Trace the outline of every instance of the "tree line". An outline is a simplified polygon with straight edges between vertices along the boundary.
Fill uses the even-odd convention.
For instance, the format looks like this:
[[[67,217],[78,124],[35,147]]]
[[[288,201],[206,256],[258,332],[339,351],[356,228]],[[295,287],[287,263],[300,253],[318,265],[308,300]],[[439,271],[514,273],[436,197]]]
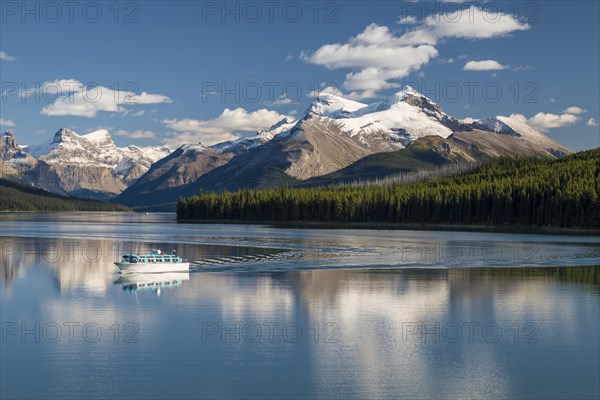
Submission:
[[[4,179],[0,179],[0,211],[125,211],[129,210],[127,207],[99,201],[75,198],[71,198],[48,192],[44,190],[23,185]]]
[[[406,184],[354,185],[307,188],[248,189],[221,193],[201,193],[178,202],[177,213],[178,220],[300,221],[471,224],[495,225],[500,224],[590,228],[600,228],[600,148],[574,154],[558,160],[540,157],[501,157],[479,165],[475,170],[465,175]]]

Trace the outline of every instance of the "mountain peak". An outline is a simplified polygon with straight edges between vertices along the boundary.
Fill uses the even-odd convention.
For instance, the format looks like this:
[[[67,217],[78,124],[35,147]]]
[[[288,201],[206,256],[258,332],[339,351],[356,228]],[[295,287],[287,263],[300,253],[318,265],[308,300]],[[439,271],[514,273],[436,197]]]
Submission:
[[[316,99],[312,104],[307,111],[307,114],[312,113],[320,116],[335,117],[346,116],[360,109],[367,107],[367,105],[359,102],[343,98],[334,94],[329,91],[324,91],[319,93]]]
[[[266,137],[267,141],[271,139],[281,133],[290,130],[297,122],[296,120],[290,117],[286,116],[281,120],[274,124],[269,128],[265,130],[261,130],[257,132],[256,137]]]
[[[78,136],[75,132],[70,130],[66,128],[60,128],[55,134],[53,138],[52,143],[58,143],[62,142],[67,138],[71,138],[78,137]]]
[[[406,85],[404,89],[396,93],[383,102],[379,107],[380,110],[388,108],[394,104],[399,103],[405,103],[423,110],[428,114],[433,114],[436,116],[441,116],[445,115],[443,110],[436,102],[414,89],[412,86]]]
[[[286,116],[283,119],[274,124],[269,128],[264,131],[271,131],[276,129],[282,126],[282,125],[289,124],[295,121],[293,118]],[[263,131],[259,131],[259,133],[261,132],[265,132]]]
[[[422,97],[426,97],[411,86],[410,85],[406,85],[404,89],[399,92],[399,94],[402,94],[406,96],[409,95]]]
[[[112,140],[112,137],[108,130],[104,129],[99,129],[101,130],[94,131],[89,133],[82,136],[81,137],[87,140],[94,142],[104,142],[110,140]]]
[[[184,144],[179,148],[184,152],[202,152],[206,150],[207,148],[200,142],[196,143],[198,144]]]
[[[425,100],[430,103],[436,104],[435,102],[415,89],[411,85],[406,85],[402,90],[392,95],[390,99],[396,102],[403,101],[409,103],[413,102],[418,99],[421,103],[424,99]]]
[[[0,142],[0,159],[5,160],[9,159],[16,153],[20,153],[21,151],[16,139],[12,130],[7,130],[2,136]]]

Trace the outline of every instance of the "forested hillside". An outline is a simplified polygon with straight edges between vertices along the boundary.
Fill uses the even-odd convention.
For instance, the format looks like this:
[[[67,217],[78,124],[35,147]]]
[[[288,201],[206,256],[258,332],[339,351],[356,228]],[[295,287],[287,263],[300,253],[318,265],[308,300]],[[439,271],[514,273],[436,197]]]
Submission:
[[[343,222],[447,223],[452,224],[508,224],[546,226],[600,228],[600,148],[574,154],[559,160],[536,157],[502,157],[483,164],[471,173],[461,176],[408,184],[331,186],[316,188],[285,188],[265,190],[243,190],[232,192],[199,194],[179,201],[177,210],[178,220],[308,221]]]
[[[48,192],[44,190],[19,184],[5,179],[0,179],[0,211],[127,211],[128,207],[97,201],[66,197]]]

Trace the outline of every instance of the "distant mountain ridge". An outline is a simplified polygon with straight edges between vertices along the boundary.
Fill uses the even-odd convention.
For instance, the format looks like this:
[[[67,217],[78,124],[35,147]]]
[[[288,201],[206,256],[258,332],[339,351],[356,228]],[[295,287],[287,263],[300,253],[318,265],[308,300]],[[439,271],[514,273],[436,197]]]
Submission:
[[[195,180],[181,181],[171,186],[162,186],[153,191],[151,182],[142,178],[115,200],[134,206],[148,205],[151,197],[154,203],[173,203],[178,197],[195,194],[198,190],[211,191],[234,190],[242,188],[303,185],[381,176],[399,171],[423,168],[434,168],[441,163],[468,162],[504,155],[543,155],[554,158],[570,154],[570,150],[558,144],[516,116],[479,119],[458,119],[446,114],[438,104],[410,87],[406,88],[382,101],[365,104],[328,93],[320,93],[300,119],[287,130],[280,132],[262,145],[249,148],[215,168],[209,168],[194,176]],[[176,168],[185,168],[183,160]],[[143,191],[138,187],[142,181],[145,185]],[[414,145],[420,148],[416,153]]]
[[[347,99],[328,92],[320,93],[298,121],[287,117],[252,136],[207,146],[200,143],[183,145],[172,152],[164,147],[117,147],[106,129],[82,135],[63,128],[43,144],[24,149],[17,145],[12,132],[4,135],[0,141],[3,171],[7,177],[21,176],[38,186],[57,193],[104,199],[113,198],[117,202],[138,207],[166,204],[170,208],[179,197],[194,194],[199,190],[217,191],[290,185],[323,184],[334,181],[381,177],[394,172],[433,168],[441,163],[468,162],[504,155],[542,155],[553,158],[560,158],[572,152],[530,126],[520,115],[502,116],[479,119],[468,118],[458,119],[445,113],[439,104],[408,86],[386,99],[369,104]]]
[[[29,181],[37,187],[59,194],[106,200],[117,195],[146,172],[152,164],[170,153],[168,147],[144,147],[130,146],[122,148],[116,146],[108,130],[100,130],[83,135],[64,128],[57,131],[52,138],[41,144],[21,149],[17,144],[12,131],[5,132],[0,143],[0,154],[5,165],[19,172],[23,180]]]

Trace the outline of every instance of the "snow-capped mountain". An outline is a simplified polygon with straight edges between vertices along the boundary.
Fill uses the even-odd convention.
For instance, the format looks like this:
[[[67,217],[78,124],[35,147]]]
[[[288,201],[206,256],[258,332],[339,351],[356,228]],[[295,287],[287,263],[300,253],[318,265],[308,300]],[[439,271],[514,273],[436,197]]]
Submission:
[[[69,165],[101,166],[114,169],[120,175],[129,171],[128,165],[133,161],[148,169],[151,164],[168,155],[171,151],[166,147],[143,147],[131,146],[120,148],[116,146],[108,130],[102,129],[83,135],[79,135],[73,131],[63,128],[56,132],[52,138],[38,146],[30,146],[27,150],[31,155],[50,164],[59,163]]]
[[[23,172],[36,186],[62,194],[96,198],[107,198],[117,195],[146,172],[152,164],[170,153],[167,147],[145,147],[130,146],[122,148],[116,146],[108,130],[99,130],[80,136],[74,131],[64,128],[57,131],[53,136],[42,144],[29,146],[25,149],[21,149],[21,156],[14,149],[14,145],[8,146],[9,139],[2,139],[5,144],[3,153],[14,155],[6,162],[11,165],[15,164],[21,159],[29,160]]]
[[[195,193],[198,189],[213,190],[274,186],[284,183],[288,184],[328,174],[346,167],[367,156],[378,153],[397,151],[406,148],[416,141],[427,137],[442,139],[420,141],[419,147],[432,144],[438,147],[438,153],[448,152],[448,159],[455,157],[466,161],[509,154],[542,154],[554,157],[562,156],[571,152],[530,126],[517,116],[459,120],[445,113],[438,104],[410,87],[406,88],[382,101],[366,104],[350,100],[328,93],[321,93],[299,121],[289,130],[281,133],[268,142],[233,158],[227,163],[202,176],[195,182],[182,189],[184,195]]]
[[[233,153],[237,155],[262,145],[268,142],[278,135],[288,131],[293,128],[298,121],[295,120],[285,116],[285,118],[265,130],[258,131],[255,136],[243,137],[237,139],[216,144],[210,147],[213,149],[222,153]]]
[[[1,168],[0,172],[1,177],[8,176],[21,178],[24,173],[34,168],[38,162],[30,155],[18,144],[13,131],[9,130],[0,135],[0,154]]]
[[[255,136],[239,138],[235,140],[223,142],[209,147],[204,146],[200,143],[183,145],[174,151],[168,156],[155,163],[146,174],[138,180],[120,195],[118,200],[130,204],[137,204],[134,202],[147,200],[144,195],[151,192],[167,191],[193,183],[209,172],[228,163],[233,158],[254,149],[267,143],[277,136],[290,130],[298,122],[286,117],[266,130],[258,131]]]
[[[83,135],[63,128],[45,143],[25,149],[17,144],[11,131],[2,137],[0,151],[4,168],[25,165],[20,170],[38,186],[55,192],[88,197],[107,198],[119,195],[116,201],[131,205],[138,205],[175,202],[180,195],[190,195],[200,190],[218,190],[248,187],[265,187],[290,184],[330,174],[347,167],[368,156],[407,149],[404,154],[421,153],[436,154],[447,161],[458,160],[470,161],[510,154],[541,154],[552,157],[561,157],[571,152],[532,127],[519,114],[478,119],[468,118],[458,119],[447,114],[437,103],[409,86],[387,98],[368,104],[346,99],[326,92],[320,94],[299,120],[284,119],[255,135],[213,145],[186,144],[171,152],[166,147],[117,147],[108,131],[100,130]],[[350,170],[361,169],[361,165],[374,165],[370,160]]]

